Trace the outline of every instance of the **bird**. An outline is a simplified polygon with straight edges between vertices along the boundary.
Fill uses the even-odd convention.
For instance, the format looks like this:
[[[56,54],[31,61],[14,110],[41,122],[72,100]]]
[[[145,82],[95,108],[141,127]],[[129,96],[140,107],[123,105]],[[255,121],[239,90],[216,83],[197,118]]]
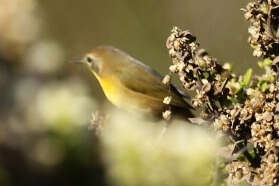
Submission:
[[[185,101],[185,96],[171,83],[167,85],[162,83],[163,76],[160,75],[156,70],[136,59],[127,53],[121,50],[111,46],[99,46],[84,55],[82,59],[77,61],[78,63],[86,65],[89,70],[97,79],[106,97],[112,104],[121,109],[131,112],[136,112],[154,116],[155,118],[162,117],[162,113],[167,109],[170,108],[173,115],[179,115],[186,119],[193,117],[192,109],[193,109],[191,105]],[[170,103],[167,105],[163,103],[164,98],[168,96],[172,97]]]

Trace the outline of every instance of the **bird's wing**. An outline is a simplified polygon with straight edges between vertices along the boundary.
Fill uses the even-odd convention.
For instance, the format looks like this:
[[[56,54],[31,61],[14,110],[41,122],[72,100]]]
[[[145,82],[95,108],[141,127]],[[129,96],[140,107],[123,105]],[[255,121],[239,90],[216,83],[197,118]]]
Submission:
[[[132,68],[124,68],[130,70],[122,71],[120,74],[121,81],[125,86],[126,87],[140,94],[144,94],[146,96],[152,97],[152,99],[156,99],[161,102],[162,102],[165,97],[168,96],[172,96],[172,98],[171,105],[179,107],[191,108],[191,107],[188,103],[184,101],[183,96],[177,90],[174,86],[168,86],[164,85],[161,81],[162,80],[162,76],[151,68],[143,64],[133,64]],[[131,78],[133,78],[132,82]]]

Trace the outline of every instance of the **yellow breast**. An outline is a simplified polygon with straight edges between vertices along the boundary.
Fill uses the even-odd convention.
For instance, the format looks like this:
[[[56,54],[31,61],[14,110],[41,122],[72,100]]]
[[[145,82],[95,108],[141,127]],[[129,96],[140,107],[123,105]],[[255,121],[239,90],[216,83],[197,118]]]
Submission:
[[[103,78],[99,81],[100,83],[102,88],[106,96],[112,103],[117,104],[118,104],[119,100],[118,100],[120,96],[119,95],[122,91],[119,89],[121,88],[119,84],[116,79],[110,78]]]
[[[109,77],[102,77],[102,78],[96,74],[93,70],[92,72],[95,76],[100,84],[103,90],[105,95],[109,100],[110,101],[114,104],[116,104],[117,100],[119,96],[117,96],[117,95],[119,91],[119,86],[115,84],[118,82],[117,79],[107,76]]]
[[[99,76],[95,75],[97,78],[103,90],[105,95],[110,102],[116,106],[124,109],[130,111],[135,111],[150,112],[156,110],[160,110],[162,106],[161,105],[157,100],[153,100],[148,97],[145,96],[131,90],[130,90],[122,84],[118,78],[112,76],[104,77],[100,78]]]

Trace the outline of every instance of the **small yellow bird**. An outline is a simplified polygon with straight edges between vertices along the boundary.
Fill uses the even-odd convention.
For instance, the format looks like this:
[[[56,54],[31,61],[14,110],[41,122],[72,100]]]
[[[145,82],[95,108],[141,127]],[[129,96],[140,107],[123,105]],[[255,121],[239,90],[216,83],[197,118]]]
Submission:
[[[185,97],[172,85],[164,85],[162,82],[162,76],[150,67],[135,59],[126,53],[120,50],[110,46],[101,46],[94,49],[83,57],[80,63],[86,64],[89,70],[94,74],[101,86],[107,99],[113,104],[118,107],[130,111],[139,111],[143,113],[150,113],[154,116],[161,116],[162,112],[169,106],[172,110],[172,114],[176,114],[183,115],[186,119],[193,116],[191,111],[192,107],[184,100]],[[166,96],[171,96],[172,98],[169,105],[164,104],[163,101]]]

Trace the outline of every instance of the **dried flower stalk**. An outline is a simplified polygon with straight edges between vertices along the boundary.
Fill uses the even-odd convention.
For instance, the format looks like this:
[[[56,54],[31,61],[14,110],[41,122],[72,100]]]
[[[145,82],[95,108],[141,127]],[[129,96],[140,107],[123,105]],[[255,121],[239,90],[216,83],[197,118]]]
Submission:
[[[169,69],[171,73],[175,73],[186,90],[194,91],[195,95],[192,99],[193,106],[201,111],[201,115],[208,120],[212,121],[212,126],[215,130],[229,136],[230,142],[224,145],[230,146],[234,146],[231,153],[234,154],[240,153],[239,156],[235,156],[226,163],[226,170],[228,174],[228,184],[240,184],[244,182],[254,185],[279,185],[279,90],[279,1],[275,0],[255,0],[248,4],[246,8],[242,9],[244,13],[244,17],[250,22],[249,33],[250,34],[248,42],[254,50],[253,56],[264,58],[258,65],[266,71],[262,76],[254,75],[252,69],[248,69],[244,75],[237,76],[232,72],[229,64],[221,65],[203,49],[199,48],[199,44],[190,32],[174,27],[166,43],[172,63]]]

